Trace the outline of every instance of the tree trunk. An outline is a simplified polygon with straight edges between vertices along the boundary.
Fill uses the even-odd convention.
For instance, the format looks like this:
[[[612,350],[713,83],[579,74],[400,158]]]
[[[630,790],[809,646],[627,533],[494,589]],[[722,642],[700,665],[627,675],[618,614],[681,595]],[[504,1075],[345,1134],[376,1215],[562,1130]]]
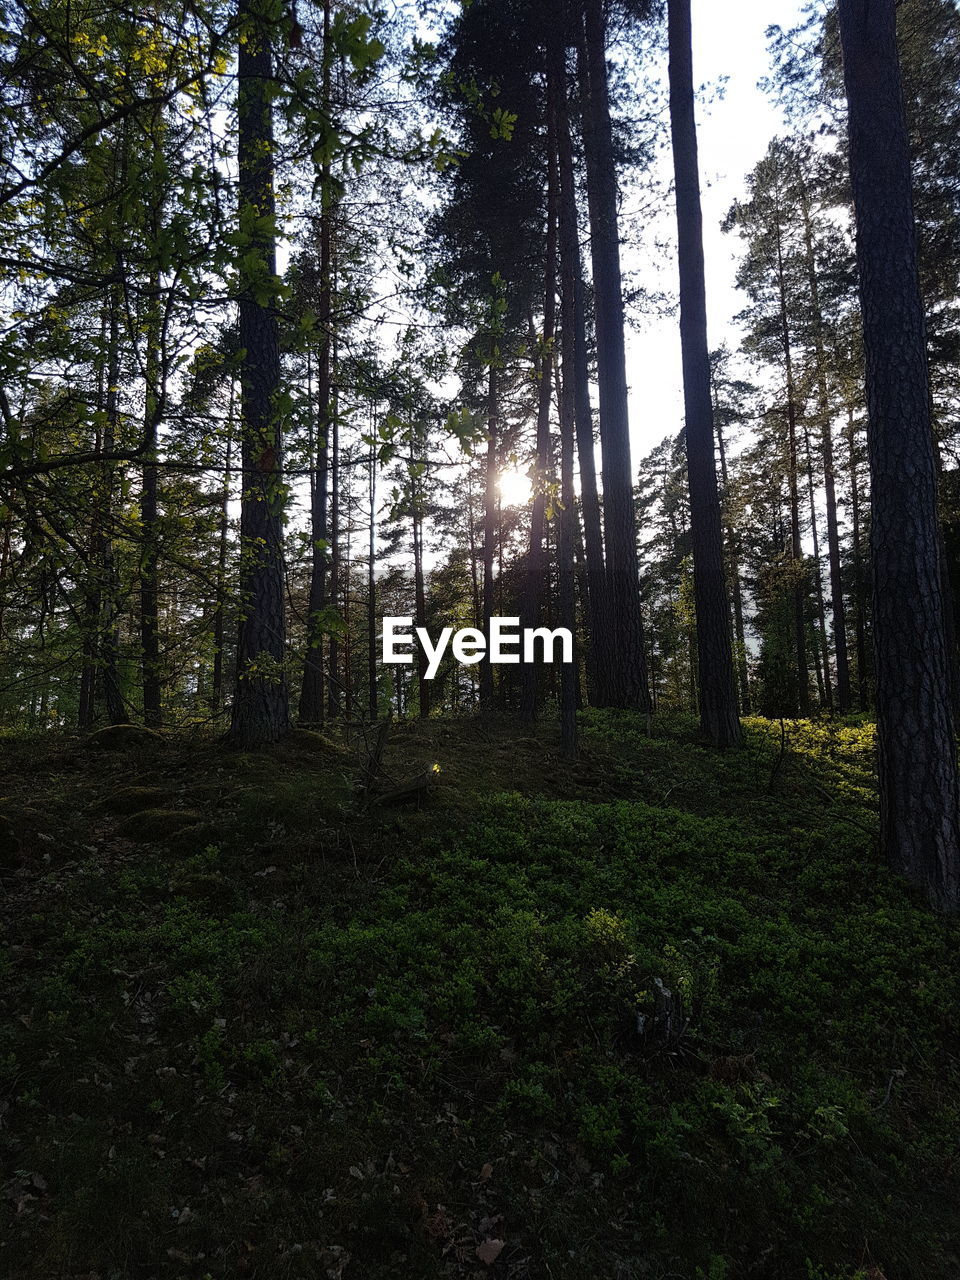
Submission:
[[[240,411],[242,472],[240,617],[236,680],[229,739],[244,750],[279,740],[290,727],[285,665],[283,526],[284,496],[279,418],[274,401],[279,386],[280,368],[277,315],[272,302],[265,303],[255,292],[261,272],[271,279],[276,276],[273,131],[272,116],[273,63],[269,32],[257,19],[253,0],[239,0],[240,36],[238,59],[238,123],[239,223],[247,244],[240,256],[239,344],[242,350]],[[245,263],[251,254],[257,259],[253,280]]]
[[[330,495],[330,556],[329,601],[334,610],[338,610],[341,572],[340,533],[340,486],[339,465],[340,459],[339,438],[338,397],[335,386],[332,392],[332,411],[328,436],[328,456]],[[341,685],[339,680],[340,652],[339,632],[336,628],[331,634],[329,640],[327,683],[327,714],[332,720],[341,714]]]
[[[846,616],[843,596],[830,401],[826,375],[826,358],[811,218],[805,188],[801,182],[801,211],[803,216],[805,250],[814,326],[814,346],[816,362],[818,409],[820,417],[826,510],[831,607],[836,668],[837,706],[841,714],[850,708],[849,665],[846,632]]]
[[[794,586],[794,625],[797,672],[797,700],[799,715],[809,715],[809,688],[806,644],[805,591],[801,570],[802,560],[802,548],[800,528],[795,383],[793,373],[791,338],[788,318],[781,236],[778,209],[777,214],[776,238],[780,316],[787,388],[788,472],[791,530],[791,558],[794,563],[796,579]]]
[[[140,610],[144,722],[148,727],[159,728],[162,718],[162,691],[158,618],[158,560],[159,550],[158,497],[159,481],[157,459],[159,419],[162,411],[163,391],[160,382],[159,320],[155,304],[151,303],[147,326],[145,364],[144,460],[142,475],[141,516],[142,522],[142,555],[140,577]]]
[[[211,711],[218,715],[223,706],[223,684],[224,622],[227,576],[226,572],[229,523],[229,505],[231,496],[234,401],[234,383],[231,377],[229,400],[224,478],[224,490],[220,513],[216,586],[216,602],[214,616],[213,641],[214,649],[211,700]]]
[[[368,549],[368,572],[367,576],[368,598],[368,708],[371,721],[376,720],[378,714],[376,602],[375,556],[376,550],[376,476],[377,454],[375,445],[371,444],[370,451]]]
[[[719,494],[717,483],[706,306],[702,226],[692,63],[690,0],[669,0],[669,55],[670,107],[675,176],[680,288],[680,323],[685,411],[685,436],[690,504],[696,614],[696,664],[699,677],[700,726],[705,739],[717,747],[738,746],[741,740],[730,631],[730,606],[726,589]]]
[[[558,181],[556,147],[556,68],[550,65],[547,72],[548,119],[547,132],[548,162],[548,189],[542,348],[539,355],[539,377],[535,480],[531,517],[530,540],[523,590],[522,628],[533,628],[539,625],[543,593],[546,487],[550,478],[552,457],[550,426],[551,392],[553,383],[555,322],[556,317]],[[537,664],[530,662],[521,667],[520,723],[533,723],[537,713],[539,674]]]
[[[803,428],[806,462],[806,470],[811,518],[811,532],[813,548],[813,564],[817,614],[817,628],[816,635],[819,643],[815,645],[814,654],[817,663],[821,702],[832,712],[833,700],[827,630],[821,555],[815,504],[815,491],[813,473],[813,457],[809,431],[805,420]]]
[[[733,525],[728,516],[726,523],[726,538],[736,646],[735,658],[740,689],[740,704],[743,714],[749,715],[751,711],[751,701],[744,622],[741,580],[735,533]],[[728,474],[722,430],[717,422],[716,432],[721,471],[721,478],[724,494],[728,492]]]
[[[330,160],[325,158],[320,173],[320,237],[319,290],[317,319],[320,336],[318,356],[318,397],[316,482],[311,495],[311,572],[304,667],[298,714],[300,724],[321,724],[324,719],[323,645],[329,553],[327,542],[328,435],[330,428],[332,326],[332,253],[334,208]],[[322,99],[325,111],[330,112],[332,52],[330,46],[331,1],[323,0],[323,48]]]
[[[104,517],[102,528],[101,559],[103,588],[102,603],[101,676],[109,724],[125,724],[130,721],[122,694],[119,670],[119,634],[120,590],[114,552],[114,542],[109,526],[113,516],[115,471],[113,462],[106,461],[103,470],[104,493],[103,497]],[[104,428],[104,453],[109,456],[116,449],[119,424],[119,391],[120,373],[119,316],[120,298],[114,293],[110,306],[110,329]]]
[[[609,106],[606,60],[606,39],[603,0],[585,0],[585,77],[587,91],[584,116],[584,129],[596,325],[606,567],[606,623],[608,652],[616,654],[616,662],[609,662],[604,701],[615,706],[651,713],[638,577],[636,520],[629,433],[622,289],[619,252],[618,197]]]
[[[590,700],[601,706],[607,701],[604,683],[610,669],[608,654],[609,628],[606,618],[606,589],[601,507],[598,491],[586,332],[586,304],[580,244],[572,142],[570,132],[566,68],[564,59],[562,80],[557,90],[556,117],[560,203],[559,215],[565,228],[559,243],[560,266],[565,288],[571,292],[573,305],[569,317],[569,329],[561,327],[561,357],[565,346],[572,347],[576,443],[580,478],[580,503],[582,515],[587,588],[585,598],[588,638],[586,661]]]
[[[414,444],[411,440],[410,456],[411,515],[414,569],[415,627],[426,628],[426,602],[423,545],[423,531],[421,498],[416,464],[418,460],[415,453]],[[429,718],[431,711],[431,683],[427,678],[428,660],[422,646],[416,645],[419,715],[421,719]]]
[[[496,356],[491,350],[488,387],[488,439],[486,459],[486,476],[484,510],[482,629],[489,636],[490,619],[493,613],[494,597],[494,538],[496,518],[497,444],[498,428],[498,384]],[[492,669],[488,646],[480,663],[480,700],[481,710],[487,712],[492,711],[494,690]]]
[[[894,0],[838,0],[849,115],[849,160],[855,212],[866,369],[872,507],[871,536],[882,850],[891,866],[923,889],[934,907],[953,911],[960,905],[960,792],[943,611],[934,450],[929,404],[925,335],[912,204],[910,159],[897,53]]]
[[[861,545],[860,500],[859,481],[857,471],[856,444],[854,417],[852,407],[848,412],[848,426],[847,430],[851,487],[851,512],[853,551],[853,592],[857,665],[858,697],[860,710],[866,710],[870,705],[870,682],[868,676],[868,665],[866,631],[866,615],[863,556]]]
[[[562,348],[562,378],[559,389],[560,419],[560,503],[557,545],[559,601],[559,625],[569,630],[576,648],[576,590],[574,552],[576,512],[574,487],[577,381],[577,355],[575,342],[564,341]],[[576,333],[576,282],[580,274],[575,198],[572,189],[572,167],[556,163],[551,149],[551,171],[552,217],[558,219],[561,245],[562,297],[561,326],[566,338]],[[548,60],[548,131],[552,148],[558,146],[560,104],[565,98],[565,49],[560,31],[554,28],[549,37]],[[572,662],[561,664],[559,705],[562,754],[570,760],[576,756],[577,664],[575,651]],[[549,382],[553,362],[545,362],[544,375]],[[555,287],[555,274],[551,271],[551,282]]]

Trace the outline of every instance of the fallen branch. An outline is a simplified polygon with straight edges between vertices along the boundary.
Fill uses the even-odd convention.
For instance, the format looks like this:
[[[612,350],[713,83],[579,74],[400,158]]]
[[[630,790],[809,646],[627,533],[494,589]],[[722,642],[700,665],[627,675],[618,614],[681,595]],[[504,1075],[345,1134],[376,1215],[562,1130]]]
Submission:
[[[382,806],[409,799],[418,798],[437,784],[439,780],[440,770],[439,765],[435,764],[424,771],[388,790],[381,792],[372,799],[373,804]]]

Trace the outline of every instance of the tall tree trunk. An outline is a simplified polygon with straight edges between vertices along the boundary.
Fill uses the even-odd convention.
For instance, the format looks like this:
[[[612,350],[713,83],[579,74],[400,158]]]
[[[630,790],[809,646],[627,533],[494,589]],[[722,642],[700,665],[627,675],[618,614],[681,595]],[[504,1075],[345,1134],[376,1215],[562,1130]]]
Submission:
[[[528,557],[523,587],[522,628],[534,628],[539,624],[543,594],[546,487],[549,481],[552,461],[550,418],[554,363],[554,347],[556,312],[558,183],[556,147],[556,96],[563,86],[558,86],[556,68],[551,64],[547,70],[548,121],[547,127],[548,173],[547,224],[545,241],[543,326],[538,372],[539,378],[535,478]],[[539,670],[534,662],[522,664],[519,717],[522,723],[533,723],[537,713]]]
[[[807,657],[805,608],[806,596],[804,579],[801,571],[802,553],[799,506],[798,461],[796,411],[796,394],[793,370],[791,336],[787,310],[786,287],[782,249],[781,230],[779,209],[777,213],[776,238],[779,302],[787,388],[788,472],[791,530],[790,545],[796,580],[794,584],[794,625],[797,672],[798,710],[801,716],[809,715],[809,691]]]
[[[111,724],[125,724],[130,721],[122,694],[119,670],[119,634],[120,592],[113,540],[109,525],[113,517],[115,469],[111,461],[104,463],[104,522],[102,528],[101,560],[103,588],[102,605],[101,674],[108,719]],[[111,296],[107,378],[104,430],[104,452],[108,456],[114,452],[118,445],[120,362],[119,331],[119,296],[115,293]]]
[[[670,107],[675,176],[680,288],[680,325],[685,411],[685,436],[690,505],[696,615],[696,664],[699,677],[700,726],[705,739],[717,747],[739,746],[741,739],[730,632],[730,605],[726,590],[719,492],[717,483],[706,304],[700,192],[692,62],[690,0],[669,0],[669,57]]]
[[[411,514],[414,572],[415,626],[425,628],[427,622],[423,543],[423,528],[422,505],[414,441],[411,440],[409,464],[409,471],[411,491]],[[422,646],[416,645],[416,654],[418,688],[419,716],[423,719],[429,718],[431,711],[431,683],[427,678],[428,660]]]
[[[813,566],[817,613],[817,629],[816,634],[818,642],[815,646],[814,655],[817,663],[821,702],[832,712],[833,698],[827,630],[820,542],[815,502],[815,490],[813,474],[813,456],[808,426],[804,420],[803,430],[806,461],[806,471],[811,518],[811,532],[813,548]]]
[[[151,302],[147,323],[145,360],[145,398],[141,511],[142,531],[142,552],[140,576],[140,615],[144,722],[148,727],[158,728],[162,719],[162,690],[158,617],[159,539],[159,508],[158,433],[163,397],[160,381],[161,370],[159,320],[156,305]]]
[[[353,495],[348,481],[344,495],[347,520],[346,527],[346,544],[342,570],[343,608],[343,704],[345,718],[349,721],[353,715],[353,689],[352,636],[350,622],[352,566],[352,540],[354,529],[352,510]]]
[[[868,676],[868,660],[866,634],[866,594],[864,584],[864,570],[861,544],[860,493],[856,452],[856,438],[853,407],[848,409],[847,433],[851,489],[851,512],[853,551],[853,593],[857,666],[858,699],[861,710],[866,710],[870,704],[870,682]]]
[[[96,716],[96,697],[102,599],[101,573],[103,508],[106,479],[102,462],[95,463],[95,478],[91,501],[90,522],[80,617],[82,640],[82,660],[78,699],[77,725],[80,732],[93,728]],[[107,358],[105,354],[108,330],[108,307],[103,308],[100,327],[100,358],[97,362],[97,408],[103,413],[105,406]],[[92,450],[98,459],[103,450],[103,434],[101,426],[97,422]]]
[[[232,459],[234,424],[234,383],[231,376],[228,409],[226,448],[224,472],[224,489],[220,512],[216,585],[216,600],[213,631],[213,645],[214,649],[211,697],[211,710],[216,715],[221,711],[223,703],[224,668],[223,664],[227,575],[226,571],[228,546],[229,517],[232,477]]]
[[[482,628],[485,634],[489,636],[490,619],[493,613],[494,599],[494,541],[496,518],[497,445],[498,429],[498,372],[496,355],[491,351],[488,379],[488,392],[486,474],[484,509]],[[489,645],[480,663],[480,700],[481,710],[487,712],[492,711],[494,690],[492,665],[489,658]]]
[[[606,616],[606,588],[601,508],[598,490],[586,331],[586,302],[579,234],[577,200],[569,117],[567,75],[564,57],[563,76],[557,91],[556,118],[560,204],[559,214],[565,228],[559,243],[560,267],[564,285],[573,297],[568,329],[561,327],[561,347],[572,348],[575,425],[587,586],[585,599],[588,639],[586,662],[590,700],[602,706],[607,700],[604,684],[611,666],[608,659],[609,627]]]
[[[472,602],[473,612],[473,624],[475,628],[480,628],[481,622],[480,584],[479,578],[477,546],[473,491],[472,466],[468,465],[467,470],[467,527],[470,561]]]
[[[609,663],[604,700],[614,706],[651,712],[638,578],[636,520],[629,432],[622,288],[619,251],[618,197],[609,106],[606,60],[606,37],[603,0],[585,0],[585,57],[583,61],[587,89],[584,122],[596,326],[606,568],[606,609],[609,652],[616,653],[616,662]]]
[[[329,599],[334,611],[338,609],[341,584],[340,515],[340,463],[338,401],[337,391],[334,387],[331,400],[332,410],[328,432],[328,458],[330,493],[330,523],[329,530],[330,552]],[[341,715],[340,650],[339,629],[334,629],[329,637],[327,684],[327,715],[332,719]]]
[[[561,250],[561,323],[563,336],[561,377],[559,391],[560,419],[560,504],[557,541],[559,613],[560,626],[568,629],[576,644],[575,522],[577,518],[574,488],[574,470],[578,361],[575,341],[568,341],[576,332],[577,279],[581,276],[577,235],[575,194],[572,189],[572,169],[559,154],[555,164],[553,149],[561,147],[560,136],[566,122],[560,123],[561,105],[565,99],[565,49],[560,30],[555,28],[548,38],[548,134],[551,145],[551,220],[557,221]],[[576,652],[572,662],[561,664],[559,705],[562,754],[569,759],[575,758],[577,746],[576,719],[578,686]],[[544,377],[550,383],[553,360],[544,366]],[[551,269],[550,284],[555,287],[555,273]],[[552,248],[556,254],[555,237]]]
[[[238,747],[251,748],[278,740],[289,728],[288,691],[285,670],[285,641],[283,527],[284,496],[279,416],[274,402],[281,378],[277,318],[274,306],[257,298],[260,271],[272,279],[276,275],[273,130],[272,117],[273,63],[269,28],[259,20],[253,0],[239,0],[240,36],[238,59],[238,120],[239,224],[248,243],[240,257],[241,425],[241,454],[242,458],[240,619],[235,692],[229,738]],[[245,263],[251,253],[258,261],[252,278]]]
[[[943,611],[934,450],[929,402],[924,320],[911,192],[911,170],[896,39],[895,0],[838,0],[849,115],[849,163],[854,201],[865,354],[872,509],[871,530],[882,849],[892,867],[923,888],[933,906],[950,911],[960,906],[960,792]]]
[[[736,647],[735,660],[740,690],[740,705],[744,715],[750,715],[751,701],[744,621],[741,579],[735,532],[732,521],[728,517],[725,526]],[[722,428],[716,423],[716,434],[721,470],[721,479],[724,495],[728,494],[728,472]]]
[[[841,713],[850,708],[849,664],[846,633],[846,615],[843,595],[830,401],[826,372],[826,356],[812,223],[806,189],[801,179],[801,211],[803,216],[805,253],[814,325],[814,349],[816,361],[817,393],[823,457],[831,604],[836,671],[837,705]]]
[[[320,336],[318,356],[318,394],[316,482],[313,487],[311,505],[311,573],[306,634],[306,649],[298,715],[300,724],[320,724],[324,719],[323,645],[329,551],[327,544],[327,460],[330,423],[332,329],[332,252],[334,207],[331,164],[327,157],[321,166],[320,183],[320,236],[319,291],[317,319]],[[323,110],[329,114],[331,110],[331,73],[333,56],[330,39],[331,0],[323,0],[323,48],[322,93]]]
[[[376,474],[377,456],[375,444],[370,445],[369,479],[368,568],[367,581],[368,597],[368,708],[371,721],[376,720],[378,714],[376,609],[377,601],[375,570],[376,538]]]

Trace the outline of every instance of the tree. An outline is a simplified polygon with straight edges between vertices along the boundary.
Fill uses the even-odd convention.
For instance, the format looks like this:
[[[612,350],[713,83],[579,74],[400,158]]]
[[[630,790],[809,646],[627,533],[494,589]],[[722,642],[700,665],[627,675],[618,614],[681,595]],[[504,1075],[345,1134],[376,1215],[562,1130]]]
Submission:
[[[606,25],[602,0],[586,0],[582,68],[584,90],[584,146],[586,154],[597,349],[605,547],[607,651],[616,654],[616,664],[603,684],[609,705],[651,712],[646,663],[637,564],[635,509],[633,500],[625,355],[623,299],[619,247],[617,177],[614,157],[606,60]]]
[[[895,0],[839,0],[840,26],[848,107],[849,161],[855,211],[865,358],[872,499],[871,537],[882,847],[890,864],[922,888],[935,908],[954,910],[960,906],[960,791],[951,705],[936,500],[936,472],[929,402],[924,321],[912,203],[910,158],[896,41]]]
[[[680,286],[680,326],[686,418],[685,433],[687,455],[696,610],[701,729],[706,739],[718,747],[737,746],[741,741],[730,632],[730,609],[725,582],[720,504],[715,459],[710,357],[708,344],[700,195],[692,64],[690,0],[669,0],[670,104],[676,189]]]
[[[237,679],[229,738],[236,745],[246,749],[278,740],[289,728],[288,690],[285,669],[285,626],[282,530],[285,493],[282,474],[280,416],[277,402],[280,380],[280,353],[275,301],[277,280],[272,105],[272,39],[276,29],[278,12],[273,4],[257,5],[255,0],[240,0],[241,38],[238,59],[238,132],[240,272],[240,324],[241,370],[240,425],[242,476],[241,517],[241,614],[237,651]]]

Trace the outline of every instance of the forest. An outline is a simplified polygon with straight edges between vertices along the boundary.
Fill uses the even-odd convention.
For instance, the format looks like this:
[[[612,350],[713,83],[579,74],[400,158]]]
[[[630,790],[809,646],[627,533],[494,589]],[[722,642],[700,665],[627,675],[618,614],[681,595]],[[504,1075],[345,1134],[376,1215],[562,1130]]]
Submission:
[[[960,54],[957,0],[821,0],[730,6],[727,71],[704,81],[706,0],[0,0],[0,1274],[16,1280],[950,1280],[960,1275]],[[756,97],[779,123],[749,171],[734,172],[708,124],[757,33],[766,53]],[[677,353],[676,408],[667,364],[636,356],[650,332]],[[729,315],[718,302],[719,236],[733,272]]]

